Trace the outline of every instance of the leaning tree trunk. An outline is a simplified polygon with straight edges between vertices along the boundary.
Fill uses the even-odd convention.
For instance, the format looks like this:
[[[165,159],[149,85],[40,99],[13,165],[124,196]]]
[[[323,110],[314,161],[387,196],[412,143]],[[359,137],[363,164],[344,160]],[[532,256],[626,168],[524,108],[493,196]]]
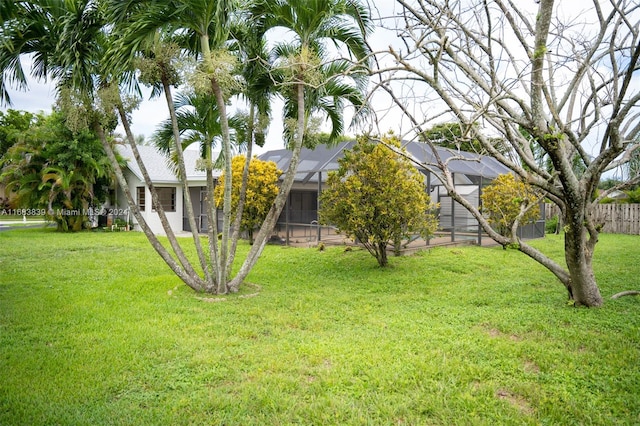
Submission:
[[[252,104],[249,111],[247,137],[247,148],[245,161],[239,195],[238,202],[236,209],[236,215],[232,225],[231,244],[227,261],[227,274],[230,281],[231,273],[236,254],[238,241],[240,237],[242,219],[246,198],[252,153],[253,149],[255,111],[256,107]],[[250,244],[253,244],[253,230],[249,231]]]
[[[193,241],[200,264],[205,277],[205,281],[210,285],[212,281],[207,263],[207,260],[200,241],[199,230],[196,223],[194,211],[190,193],[184,156],[176,112],[175,105],[173,101],[171,86],[167,80],[166,76],[163,75],[162,82],[166,102],[169,110],[173,133],[176,154],[180,177],[179,178],[182,184],[184,206],[191,231]]]
[[[255,241],[236,276],[229,283],[229,290],[233,292],[238,292],[240,286],[251,270],[257,262],[265,247],[267,240],[275,225],[283,209],[294,181],[300,159],[300,155],[303,143],[305,125],[304,84],[302,81],[297,84],[297,106],[298,110],[297,131],[287,172],[280,187],[279,192],[260,229],[255,237]]]
[[[156,212],[174,253],[184,269],[189,276],[198,277],[197,273],[186,256],[182,248],[176,238],[174,231],[169,223],[163,208],[160,202],[154,185],[148,173],[146,166],[142,160],[134,137],[131,129],[127,115],[120,98],[117,104],[117,109],[135,160],[138,165],[146,185],[148,187],[152,197],[152,205]],[[129,206],[133,205],[129,201]]]
[[[118,183],[123,190],[133,214],[150,243],[155,250],[176,275],[188,286],[197,291],[201,291],[204,286],[202,281],[198,276],[194,276],[186,272],[161,243],[158,238],[149,227],[147,223],[134,200],[125,177],[115,155],[115,152],[107,140],[102,127],[97,123],[93,123],[93,129],[97,135],[114,170]]]

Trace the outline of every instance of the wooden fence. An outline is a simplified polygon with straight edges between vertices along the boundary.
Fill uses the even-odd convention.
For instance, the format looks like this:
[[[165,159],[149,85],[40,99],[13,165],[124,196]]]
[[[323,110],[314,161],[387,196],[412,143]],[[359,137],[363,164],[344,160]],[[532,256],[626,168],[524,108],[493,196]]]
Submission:
[[[640,235],[640,204],[600,204],[596,206],[595,213],[596,223],[603,223],[602,233],[616,233],[623,234]],[[545,218],[548,220],[560,213],[558,207],[553,204],[546,204],[545,209]]]

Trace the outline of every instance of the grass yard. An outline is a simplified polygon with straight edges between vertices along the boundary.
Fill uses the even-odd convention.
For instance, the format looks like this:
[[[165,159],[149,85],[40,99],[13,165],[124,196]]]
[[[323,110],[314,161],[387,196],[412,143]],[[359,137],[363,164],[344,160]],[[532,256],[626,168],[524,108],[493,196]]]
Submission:
[[[619,291],[640,288],[640,236],[602,235],[596,254],[596,272],[606,303],[600,310],[568,307],[565,292],[551,274],[518,252],[492,248],[438,248],[410,257],[390,258],[391,268],[382,271],[368,252],[268,247],[249,280],[262,287],[258,296],[243,298],[234,295],[221,302],[206,302],[172,275],[140,233],[85,233],[66,235],[40,229],[19,229],[0,232],[0,425],[192,424],[257,425],[307,424],[311,425],[596,424],[640,424],[640,297],[608,298]],[[554,236],[534,243],[561,257],[562,241]],[[256,291],[245,285],[243,294]]]

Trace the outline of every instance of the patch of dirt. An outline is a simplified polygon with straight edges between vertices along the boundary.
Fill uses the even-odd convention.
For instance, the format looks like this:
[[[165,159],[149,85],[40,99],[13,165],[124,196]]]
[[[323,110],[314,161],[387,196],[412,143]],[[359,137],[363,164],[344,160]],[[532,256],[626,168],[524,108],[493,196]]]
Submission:
[[[524,363],[524,371],[528,373],[530,373],[539,374],[541,370],[539,366],[534,362],[527,359]]]
[[[534,411],[525,398],[510,391],[506,389],[498,389],[496,392],[496,397],[506,401],[523,413],[523,414],[532,415]]]
[[[498,337],[502,334],[498,329],[492,328],[488,330],[488,332],[489,336],[494,337]]]
[[[505,334],[496,328],[492,327],[488,324],[481,324],[481,326],[486,332],[490,337],[498,337],[505,336]],[[512,334],[507,337],[512,341],[516,342],[523,341],[522,337],[515,334]]]
[[[253,293],[236,296],[226,297],[213,297],[207,298],[201,297],[197,297],[197,299],[210,303],[222,302],[230,300],[241,299],[251,298],[256,296],[260,294],[262,287],[256,284],[248,283],[244,283],[244,285],[254,288],[256,291]]]

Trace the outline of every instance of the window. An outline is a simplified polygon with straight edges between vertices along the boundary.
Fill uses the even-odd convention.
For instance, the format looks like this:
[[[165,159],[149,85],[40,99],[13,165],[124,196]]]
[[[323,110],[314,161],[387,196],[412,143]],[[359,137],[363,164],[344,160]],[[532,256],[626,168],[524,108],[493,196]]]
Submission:
[[[137,187],[137,196],[138,204],[140,211],[145,211],[145,196],[146,190],[145,192],[145,187]]]
[[[157,192],[159,203],[163,206],[164,211],[169,212],[176,212],[176,187],[156,187],[156,194]]]

